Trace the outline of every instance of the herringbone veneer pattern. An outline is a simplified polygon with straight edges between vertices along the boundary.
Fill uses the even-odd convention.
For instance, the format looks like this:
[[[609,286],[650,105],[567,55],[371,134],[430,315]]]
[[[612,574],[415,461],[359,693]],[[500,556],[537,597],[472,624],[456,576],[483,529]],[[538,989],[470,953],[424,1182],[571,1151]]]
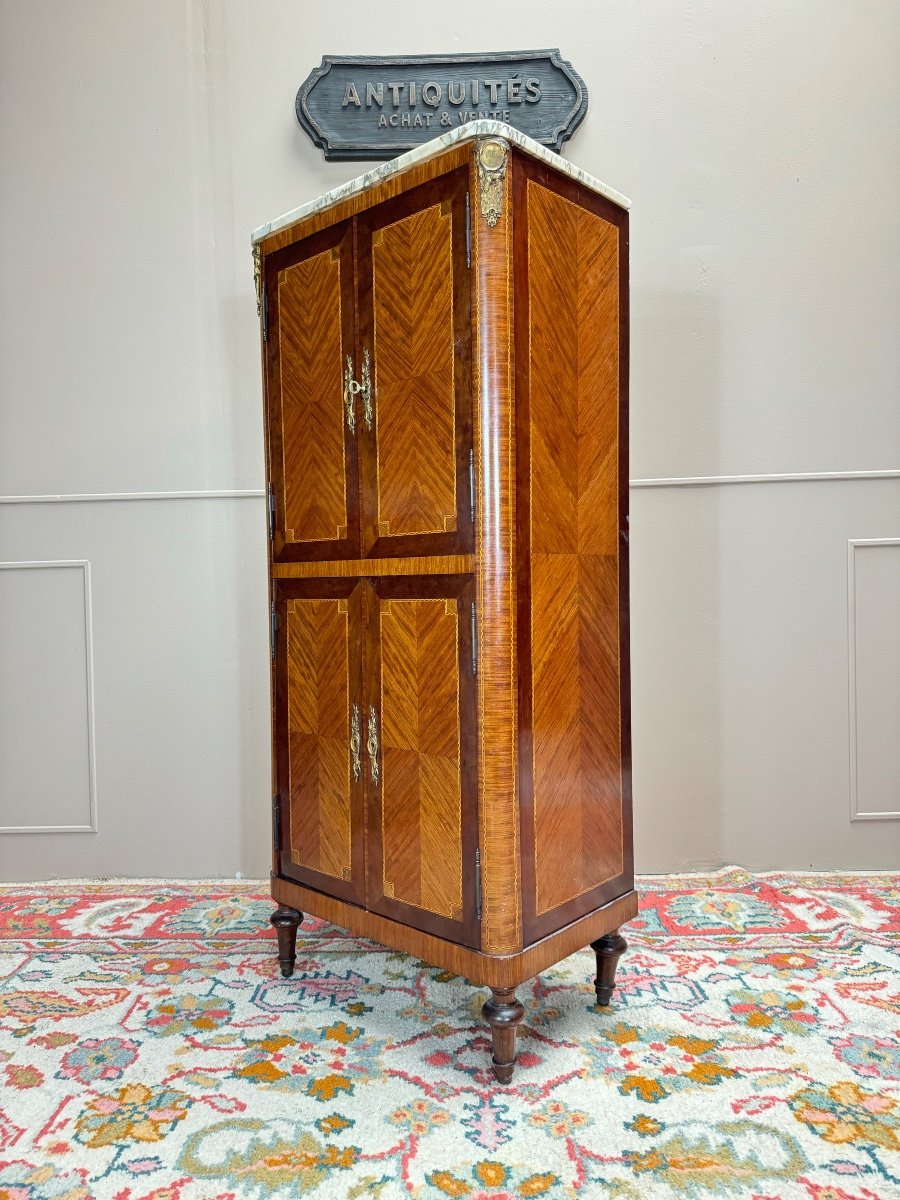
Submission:
[[[287,602],[287,644],[290,801],[290,853],[295,864],[339,878],[348,878],[351,866],[351,812],[349,734],[349,625],[348,602],[343,599],[300,599]]]
[[[339,256],[330,249],[285,269],[278,280],[278,314],[284,494],[283,505],[285,537],[292,542],[339,540],[347,535],[347,512],[342,363],[341,269]]]
[[[443,916],[459,919],[462,905],[462,855],[458,629],[457,606],[452,599],[382,600],[380,607],[383,782],[382,795],[383,881],[386,895]]]
[[[531,625],[536,912],[542,914],[620,874],[623,869],[619,696],[617,432],[618,392],[618,233],[615,226],[531,180],[528,185],[528,269],[530,289],[530,521],[532,609]]]
[[[449,205],[435,204],[384,227],[373,236],[374,346],[377,435],[377,519],[379,535],[403,535],[453,531],[456,527],[456,482],[452,216]]]

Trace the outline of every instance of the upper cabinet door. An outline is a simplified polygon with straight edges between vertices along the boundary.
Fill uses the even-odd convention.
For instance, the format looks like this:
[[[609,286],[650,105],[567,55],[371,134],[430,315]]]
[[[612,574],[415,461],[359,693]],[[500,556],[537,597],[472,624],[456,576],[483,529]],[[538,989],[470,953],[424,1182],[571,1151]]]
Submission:
[[[357,455],[357,405],[349,387],[353,362],[355,301],[352,222],[346,221],[274,254],[266,259],[267,343],[267,377],[270,477],[274,493],[273,552],[276,561],[356,558],[359,552],[359,497]]]
[[[441,176],[357,217],[357,259],[359,278],[359,351],[362,392],[361,452],[363,460],[362,553],[372,557],[472,552],[473,541],[470,464],[472,440],[470,273],[467,228],[467,169]],[[367,358],[370,385],[367,398],[364,371]]]

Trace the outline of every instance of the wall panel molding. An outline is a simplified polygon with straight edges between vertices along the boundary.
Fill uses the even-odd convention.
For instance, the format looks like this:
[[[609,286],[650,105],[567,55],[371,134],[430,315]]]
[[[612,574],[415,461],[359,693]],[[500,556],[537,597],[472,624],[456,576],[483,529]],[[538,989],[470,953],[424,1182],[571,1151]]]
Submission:
[[[706,476],[693,476],[662,478],[639,478],[630,480],[630,488],[668,488],[701,487],[742,484],[800,482],[862,481],[900,478],[900,469],[866,470],[827,472]]]
[[[69,833],[98,833],[98,813],[96,751],[96,723],[94,685],[93,626],[90,559],[74,560],[0,561],[0,570],[30,570],[71,568],[82,571],[85,650],[85,674],[87,729],[87,748],[89,811],[89,822],[85,825],[40,825],[0,826],[0,834]]]
[[[261,498],[265,495],[264,489],[238,490],[234,489],[171,491],[154,491],[119,493],[23,495],[12,495],[0,496],[0,504],[17,505],[60,503],[82,503],[105,502],[228,499]]]
[[[900,469],[825,472],[645,478],[632,478],[629,486],[634,489],[704,487],[761,483],[852,481],[900,479]],[[265,493],[263,488],[255,489],[228,489],[57,494],[0,495],[0,504],[13,505],[111,502],[263,498]]]
[[[900,469],[825,472],[640,478],[631,478],[629,486],[636,489],[647,488],[671,488],[704,487],[743,484],[797,482],[863,481],[889,479],[900,479]],[[0,495],[0,504],[12,505],[145,501],[228,499],[262,498],[265,494],[264,488],[254,489],[222,489],[170,491],[116,492],[73,494],[46,494]]]
[[[848,697],[849,701],[848,714],[850,783],[850,822],[877,820],[900,820],[900,803],[896,811],[865,811],[860,809],[858,758],[857,616],[856,555],[858,548],[890,546],[900,548],[900,538],[875,538],[871,539],[848,539]]]

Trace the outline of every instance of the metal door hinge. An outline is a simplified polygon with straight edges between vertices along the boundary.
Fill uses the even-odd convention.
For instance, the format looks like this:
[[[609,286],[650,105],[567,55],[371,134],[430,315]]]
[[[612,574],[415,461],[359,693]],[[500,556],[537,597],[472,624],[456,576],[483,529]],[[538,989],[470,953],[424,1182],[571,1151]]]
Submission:
[[[477,675],[477,666],[478,646],[477,629],[476,606],[473,600],[471,611],[471,647],[472,669],[473,675]]]
[[[482,917],[482,882],[481,863],[480,848],[476,848],[475,855],[475,887],[476,893],[475,897],[476,909],[476,919],[481,921]]]
[[[263,340],[268,341],[268,294],[263,292],[262,299],[262,310],[261,315]]]
[[[271,624],[270,628],[271,644],[271,655],[273,662],[276,656],[276,648],[278,624],[278,617],[274,601],[271,606]]]
[[[471,206],[470,193],[466,192],[465,215],[466,237],[466,257],[467,267],[471,269],[472,247],[471,214]]]
[[[274,536],[275,519],[276,515],[274,490],[270,482],[267,487],[268,523],[269,538],[271,540]]]
[[[475,512],[475,478],[474,455],[474,449],[470,449],[469,456],[469,482],[470,504],[470,514],[471,520],[474,526]]]
[[[273,845],[275,856],[279,855],[281,851],[281,832],[280,795],[276,794],[273,798]]]

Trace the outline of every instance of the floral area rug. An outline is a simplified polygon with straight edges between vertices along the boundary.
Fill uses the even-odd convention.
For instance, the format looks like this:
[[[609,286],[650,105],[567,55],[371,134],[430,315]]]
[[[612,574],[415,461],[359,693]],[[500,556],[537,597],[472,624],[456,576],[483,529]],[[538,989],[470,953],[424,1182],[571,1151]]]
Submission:
[[[732,868],[712,875],[644,879],[641,915],[624,930],[630,942],[610,1009],[594,1007],[592,952],[576,954],[519,990],[526,1009],[513,1087],[498,1086],[489,1068],[490,1045],[478,1011],[486,993],[447,973],[308,918],[301,929],[296,976],[281,980],[267,918],[272,907],[261,884],[82,883],[0,888],[0,1197],[9,1200],[281,1200],[301,1196],[488,1200],[731,1197],[759,1200],[869,1200],[900,1195],[900,876],[747,874]]]

